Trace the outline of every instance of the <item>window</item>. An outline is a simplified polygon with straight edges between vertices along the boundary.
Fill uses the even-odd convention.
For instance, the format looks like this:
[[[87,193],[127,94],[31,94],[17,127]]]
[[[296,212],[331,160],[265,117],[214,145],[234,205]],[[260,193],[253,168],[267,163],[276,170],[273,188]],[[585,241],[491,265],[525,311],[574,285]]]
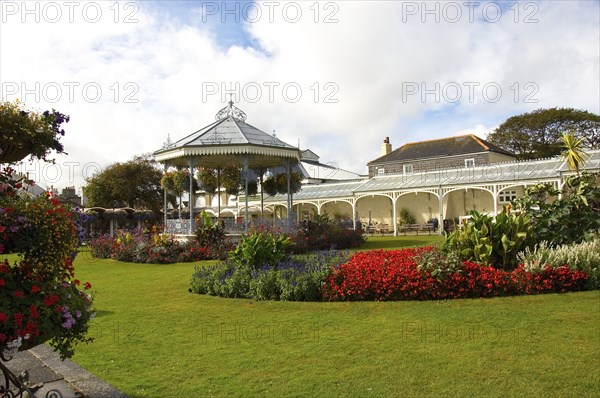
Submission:
[[[475,159],[473,158],[469,158],[471,159],[465,159],[465,167],[467,168],[471,168],[475,167]]]
[[[403,173],[406,174],[412,174],[413,172],[413,165],[411,164],[407,164],[403,165]]]
[[[517,192],[515,191],[503,191],[499,193],[499,203],[509,203],[513,201],[513,200],[517,198]]]
[[[378,173],[379,175],[383,175],[385,173],[385,169],[383,167],[378,169]]]

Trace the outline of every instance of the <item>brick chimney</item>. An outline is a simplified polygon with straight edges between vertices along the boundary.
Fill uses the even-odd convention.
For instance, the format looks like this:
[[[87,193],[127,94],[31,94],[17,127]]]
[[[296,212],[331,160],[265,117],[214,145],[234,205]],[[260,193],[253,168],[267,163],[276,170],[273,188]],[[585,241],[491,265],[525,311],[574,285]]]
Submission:
[[[392,150],[392,146],[390,143],[389,137],[386,137],[383,142],[383,143],[381,147],[381,156],[383,156],[389,154]]]

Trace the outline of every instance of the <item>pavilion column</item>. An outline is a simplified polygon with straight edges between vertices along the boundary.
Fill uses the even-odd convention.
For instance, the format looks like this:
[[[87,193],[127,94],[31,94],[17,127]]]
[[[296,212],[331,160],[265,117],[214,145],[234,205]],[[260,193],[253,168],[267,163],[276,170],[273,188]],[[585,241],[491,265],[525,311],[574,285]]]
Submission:
[[[249,162],[248,157],[244,157],[243,162],[244,178],[245,196],[244,194],[245,200],[245,229],[246,233],[248,231],[249,223],[248,199],[248,182],[249,166]]]
[[[261,169],[258,171],[260,172],[259,181],[260,196],[261,202],[261,219],[264,219],[264,194],[262,185],[263,183],[263,170]]]
[[[163,187],[163,227],[165,232],[166,232],[167,226],[167,186]],[[168,163],[165,162],[164,167],[164,172],[166,173],[168,169]]]
[[[393,214],[393,230],[394,236],[397,236],[397,218],[396,199],[393,194],[391,200],[392,200]]]
[[[194,205],[194,197],[193,170],[194,166],[193,161],[193,157],[189,157],[189,193],[188,204],[190,215],[189,214],[190,220],[189,233],[191,236],[194,232],[194,217],[193,213]]]
[[[439,219],[438,226],[439,230],[439,234],[442,235],[444,234],[443,212],[443,193],[441,185],[438,187],[438,191],[439,207],[438,205]]]
[[[217,170],[217,193],[216,191],[217,196],[218,212],[217,217],[220,221],[221,202],[220,191],[221,186],[220,179],[220,167],[218,167]]]
[[[492,194],[494,202],[493,204],[494,208],[494,216],[495,218],[498,214],[498,188],[495,184],[493,187],[493,192]]]
[[[353,230],[356,230],[356,201],[354,200],[353,199],[351,203],[352,209],[352,216],[353,226]]]
[[[292,220],[293,206],[292,200],[291,183],[291,171],[292,169],[291,160],[288,160],[287,175],[287,198],[288,216],[288,220]]]

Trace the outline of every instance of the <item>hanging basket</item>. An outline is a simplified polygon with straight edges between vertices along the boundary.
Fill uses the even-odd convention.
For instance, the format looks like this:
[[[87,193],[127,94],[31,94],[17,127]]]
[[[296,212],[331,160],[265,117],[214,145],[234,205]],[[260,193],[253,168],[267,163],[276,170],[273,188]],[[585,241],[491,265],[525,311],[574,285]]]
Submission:
[[[119,209],[115,210],[108,210],[104,213],[104,217],[109,220],[122,221],[126,220],[127,218],[127,212],[123,210]]]
[[[0,145],[0,163],[15,163],[20,161],[32,153],[30,146],[26,146],[22,147],[16,144],[9,142],[5,142]]]

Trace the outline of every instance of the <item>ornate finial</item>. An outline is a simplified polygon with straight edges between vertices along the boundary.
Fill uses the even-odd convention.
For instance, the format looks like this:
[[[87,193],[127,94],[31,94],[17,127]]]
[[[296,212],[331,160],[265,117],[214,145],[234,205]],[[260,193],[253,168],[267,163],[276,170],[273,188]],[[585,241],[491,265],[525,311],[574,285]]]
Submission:
[[[173,144],[170,137],[170,133],[168,133],[168,135],[167,139],[163,144],[162,148],[165,149],[167,149],[173,146]]]
[[[276,146],[285,146],[285,143],[277,138],[277,135],[275,134],[275,130],[273,130],[272,138],[263,141],[263,144],[267,145]]]
[[[216,115],[216,120],[221,120],[226,118],[231,117],[236,120],[241,121],[246,121],[247,115],[242,110],[234,106],[234,103],[232,99],[232,94],[230,94],[230,100],[227,106],[221,109]]]

